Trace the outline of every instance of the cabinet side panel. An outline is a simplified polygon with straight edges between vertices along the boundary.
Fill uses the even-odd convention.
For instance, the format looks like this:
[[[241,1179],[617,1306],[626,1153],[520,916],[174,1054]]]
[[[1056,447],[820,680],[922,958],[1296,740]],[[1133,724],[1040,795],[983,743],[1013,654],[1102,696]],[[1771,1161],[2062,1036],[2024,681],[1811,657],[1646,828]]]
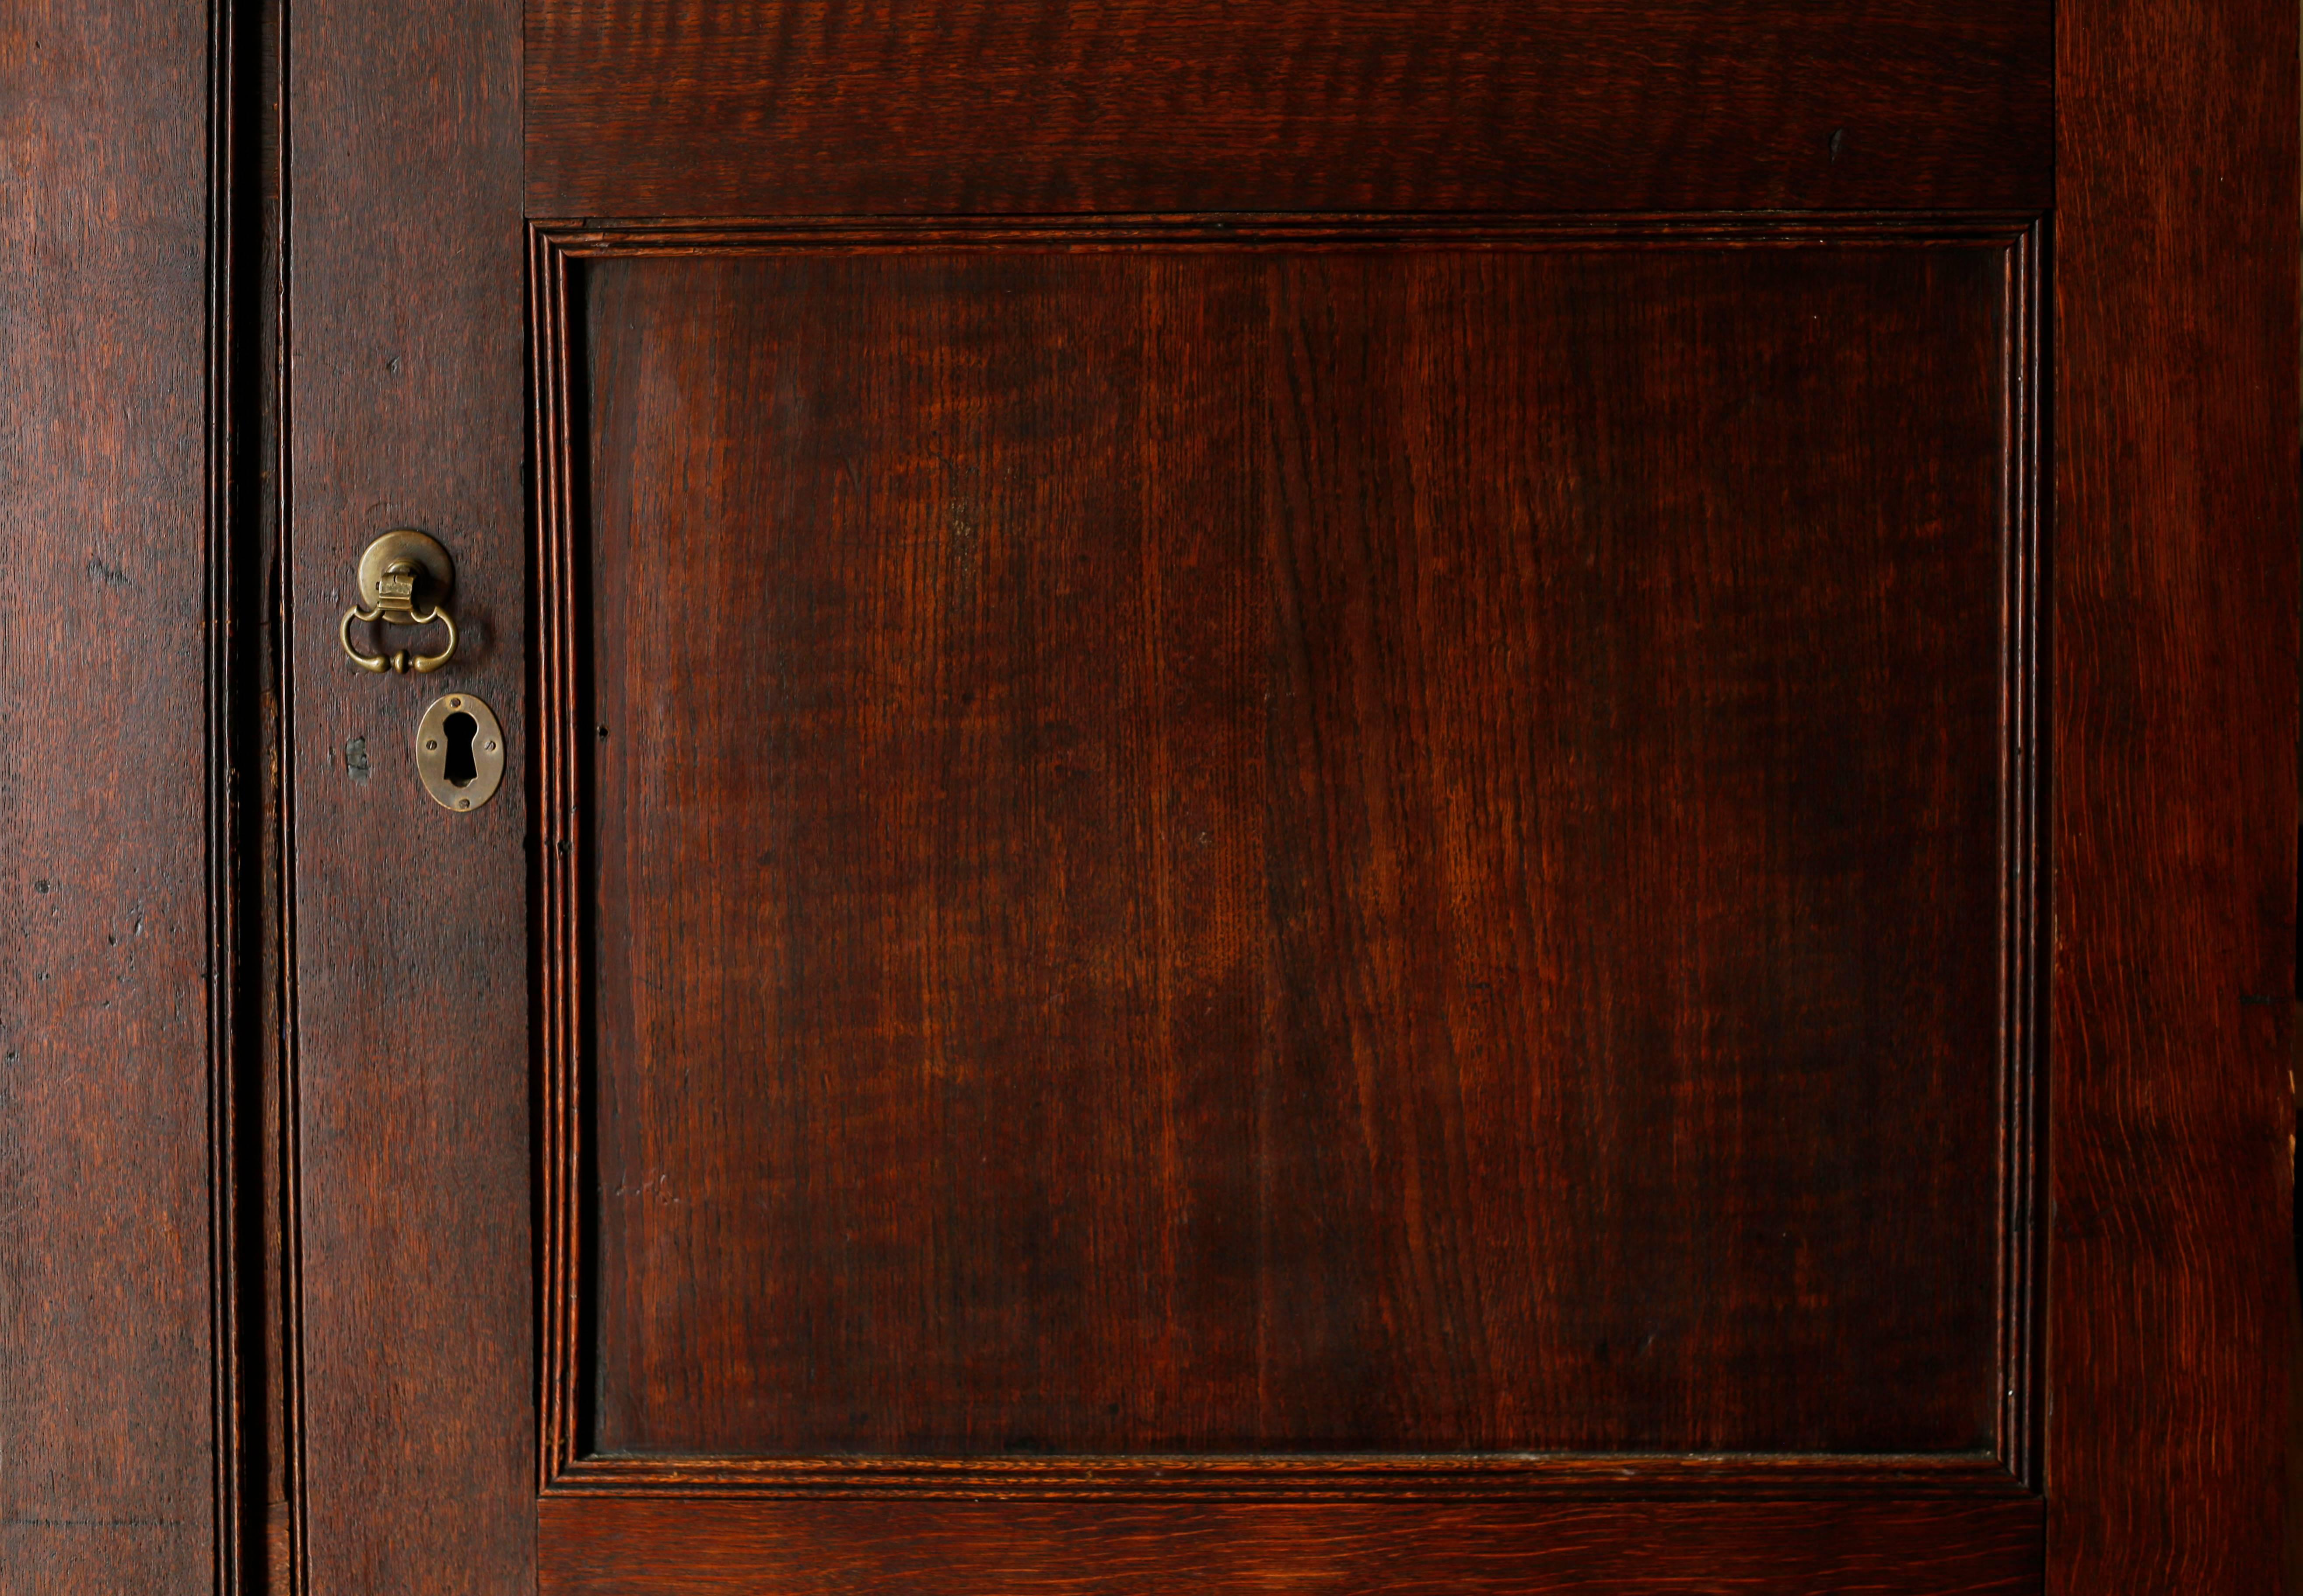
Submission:
[[[0,15],[0,232],[9,265],[0,284],[0,1589],[47,1593],[215,1590],[219,1573],[216,1452],[224,1421],[215,1382],[211,983],[209,637],[212,518],[209,501],[211,8],[197,0],[22,0]]]

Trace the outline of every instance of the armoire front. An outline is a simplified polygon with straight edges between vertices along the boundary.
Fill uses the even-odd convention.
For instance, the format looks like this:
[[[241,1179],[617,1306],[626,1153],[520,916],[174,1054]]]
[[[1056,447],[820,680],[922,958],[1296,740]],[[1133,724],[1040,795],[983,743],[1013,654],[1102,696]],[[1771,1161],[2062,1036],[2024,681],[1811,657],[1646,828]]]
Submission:
[[[27,1592],[1077,1596],[1169,1592],[2246,1593],[2280,1589],[2290,1322],[2297,705],[2298,18],[2268,0],[474,0],[38,1],[0,28],[16,269],[0,288],[0,1586]]]

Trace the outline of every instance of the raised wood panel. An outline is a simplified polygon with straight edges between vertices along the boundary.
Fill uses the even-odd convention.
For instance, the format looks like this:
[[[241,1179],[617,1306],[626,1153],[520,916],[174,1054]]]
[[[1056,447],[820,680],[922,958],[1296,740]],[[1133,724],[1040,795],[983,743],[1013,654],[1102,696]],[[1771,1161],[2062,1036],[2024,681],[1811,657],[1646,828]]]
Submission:
[[[2044,207],[2052,196],[2051,7],[2042,0],[1894,0],[1854,8],[1821,0],[1568,0],[1498,4],[1470,0],[1305,0],[1244,6],[1231,0],[960,0],[957,4],[826,0],[530,0],[527,13],[527,205],[533,217],[1111,213],[1350,209],[1455,211]]]
[[[1559,1450],[1932,1453],[2019,1460],[2022,1350],[2027,768],[2015,740],[2029,684],[2029,246],[2021,230],[1846,231],[1837,244],[1648,230],[1639,240],[1120,241],[544,241],[548,730],[567,739],[545,773],[551,1465],[696,1458]]]
[[[2041,1505],[2035,1498],[2012,1496],[1986,1502],[1848,1503],[1615,1503],[1465,1507],[905,1504],[837,1502],[720,1503],[558,1498],[542,1503],[539,1553],[544,1596],[975,1596],[987,1589],[1027,1596],[1162,1596],[1177,1590],[1231,1593],[1279,1590],[1338,1596],[1442,1591],[1483,1596],[2029,1596],[2042,1588]]]

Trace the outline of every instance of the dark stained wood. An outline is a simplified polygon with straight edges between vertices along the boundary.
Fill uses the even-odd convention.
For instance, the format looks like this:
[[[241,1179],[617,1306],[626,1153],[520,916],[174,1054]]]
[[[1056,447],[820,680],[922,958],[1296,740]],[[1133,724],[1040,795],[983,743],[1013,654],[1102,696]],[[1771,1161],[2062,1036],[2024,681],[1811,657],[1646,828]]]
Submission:
[[[1605,1592],[1613,1596],[2027,1596],[2040,1590],[2041,1505],[2032,1498],[1976,1503],[1551,1504],[1507,1507],[1065,1506],[822,1502],[730,1505],[689,1501],[547,1499],[541,1507],[540,1553],[543,1596],[971,1596],[984,1591],[1056,1596],[1163,1596],[1171,1592],[1308,1592],[1330,1596],[1446,1592],[1533,1596]]]
[[[2297,431],[2295,17],[2266,1],[941,6],[535,2],[522,137],[518,8],[506,0],[407,17],[353,0],[296,0],[290,779],[304,1536],[314,1596],[387,1590],[2276,1590],[2292,984]],[[1599,254],[1396,237],[1211,251],[1222,212],[2063,211],[2052,654],[2020,490],[2033,271],[1982,267],[2018,246]],[[1232,1501],[666,1500],[668,1492],[992,1492],[1031,1445],[1917,1444],[1871,1462],[1665,1456],[1617,1491],[1658,1499]],[[472,686],[511,728],[513,790],[460,831],[404,780],[402,730],[435,684],[354,678],[325,637],[352,554],[374,530],[414,520],[464,562]],[[554,217],[812,218],[799,249],[596,268],[571,349],[541,273],[539,366],[651,394],[629,427],[625,524],[551,440],[622,425],[541,391],[544,538],[523,570],[517,228]],[[30,650],[39,612],[90,661],[181,707],[119,638],[128,615],[89,609],[54,528],[190,525],[105,515],[132,438],[58,354],[80,323],[12,317],[8,370],[64,396],[89,466],[0,586],[0,776],[50,755],[37,713],[93,677]],[[158,1480],[190,1408],[129,1448],[21,1375],[0,1396],[116,1512],[103,1553],[52,1550],[75,1527],[11,1502],[0,1573],[182,1589],[169,1565],[190,1516],[102,1470],[131,1457]],[[85,1010],[0,992],[72,1044],[71,1074],[27,1077],[30,1133],[133,1104],[184,1161],[199,1059],[132,1080]],[[2031,1314],[2035,760],[2051,739],[2054,788],[2053,1331]],[[187,824],[162,778],[66,836],[123,890],[190,880],[138,823]],[[1085,257],[1061,237],[969,241],[966,218],[1188,212],[1191,246]],[[185,1165],[114,1154],[154,1181],[100,1234],[41,1200],[20,1224],[63,1257],[167,1209]],[[106,254],[138,236],[118,208],[65,208],[130,301],[177,257]],[[160,143],[66,142],[74,106],[33,108],[47,161],[148,162]],[[532,1370],[531,1178],[541,1182],[547,1365]],[[608,939],[586,984],[578,896],[645,934]],[[862,237],[877,215],[947,218],[950,235]],[[190,1010],[165,1009],[118,1057],[142,1067]],[[146,80],[87,77],[109,105],[149,105]],[[531,997],[544,1157],[530,1163]],[[174,346],[103,345],[144,375]]]
[[[1567,0],[1497,4],[1468,0],[1304,0],[1244,6],[1226,0],[965,0],[856,5],[839,0],[533,0],[527,55],[527,207],[535,217],[1380,209],[1421,211],[2044,207],[2051,199],[2050,7],[1992,0],[1895,0],[1854,7],[1822,0]]]
[[[585,266],[596,998],[596,1401],[588,1440],[601,1453],[731,1456],[1598,1451],[1977,1452],[1999,1440],[2002,1022],[2008,625],[2017,257],[2001,240],[1823,248],[1365,249],[807,254],[596,261]]]
[[[225,578],[232,560],[222,494],[223,222],[209,182],[212,143],[224,133],[213,8],[183,0],[21,0],[0,14],[0,235],[7,261],[0,281],[0,1589],[53,1596],[224,1590],[231,1575],[234,1429],[229,1313],[231,961]]]
[[[2059,949],[2054,970],[2048,1462],[2052,1588],[2072,1596],[2110,1590],[2274,1591],[2280,1588],[2282,1469],[2291,1302],[2290,996],[2295,990],[2298,503],[2297,10],[2274,0],[2188,0],[2149,6],[2119,1],[2059,7],[2060,97],[2054,858]]]
[[[286,689],[295,1136],[300,1362],[292,1372],[301,1472],[300,1564],[311,1592],[515,1592],[533,1589],[533,1391],[525,781],[515,779],[488,808],[458,817],[434,806],[415,781],[410,739],[424,705],[458,688],[484,696],[505,723],[515,771],[526,756],[524,398],[516,4],[409,9],[352,0],[296,0],[286,14],[289,350],[283,605],[293,622]],[[376,533],[404,525],[433,531],[454,556],[462,646],[451,665],[431,678],[371,677],[344,660],[335,632],[359,552]]]

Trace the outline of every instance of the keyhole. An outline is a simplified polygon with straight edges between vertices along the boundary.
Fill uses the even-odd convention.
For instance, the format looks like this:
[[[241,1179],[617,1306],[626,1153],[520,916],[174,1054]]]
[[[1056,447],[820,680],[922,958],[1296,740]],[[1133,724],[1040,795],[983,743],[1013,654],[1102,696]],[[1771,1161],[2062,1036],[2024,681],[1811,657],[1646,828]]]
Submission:
[[[501,783],[505,766],[504,735],[493,710],[481,699],[468,693],[455,693],[434,700],[426,709],[418,723],[416,739],[416,772],[426,795],[450,811],[468,812],[489,804]]]
[[[443,732],[447,743],[443,775],[450,784],[460,789],[469,785],[477,774],[472,744],[478,726],[476,719],[468,713],[459,712],[449,715],[443,725]]]

